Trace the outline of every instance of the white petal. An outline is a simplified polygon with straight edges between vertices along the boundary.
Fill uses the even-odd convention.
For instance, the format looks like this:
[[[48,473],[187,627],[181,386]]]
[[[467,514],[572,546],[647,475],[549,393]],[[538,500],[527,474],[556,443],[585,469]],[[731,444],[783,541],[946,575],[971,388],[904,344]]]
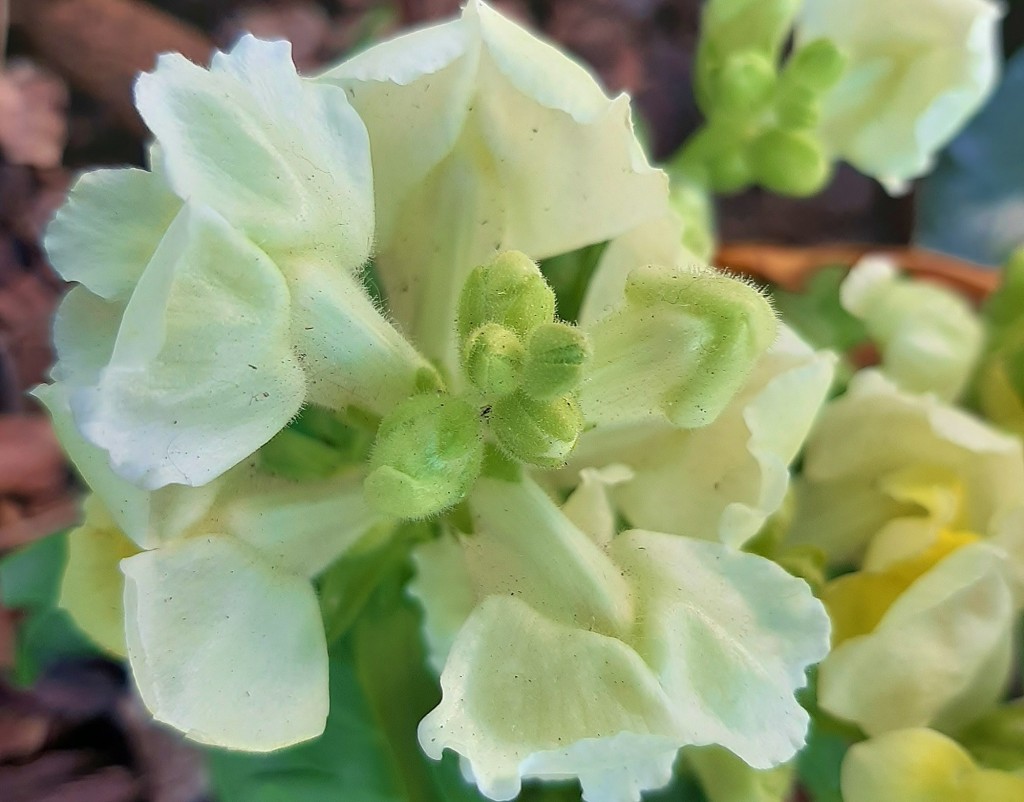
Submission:
[[[829,619],[805,582],[791,576],[770,561],[716,544],[665,534],[631,530],[613,540],[610,552],[636,589],[639,599],[638,630],[632,639],[636,649],[659,678],[670,699],[686,743],[695,745],[714,744],[724,746],[754,768],[768,768],[791,759],[804,742],[809,718],[793,694],[806,683],[805,669],[825,657],[829,644]]]
[[[134,168],[101,170],[85,173],[72,186],[67,200],[45,232],[45,247],[52,264],[66,280],[80,282],[95,294],[107,299],[127,298],[171,222],[181,207],[181,202],[168,188],[160,176]]]
[[[165,540],[179,536],[206,514],[220,489],[219,483],[215,482],[196,488],[172,485],[153,491],[147,491],[125,480],[111,469],[106,452],[86,440],[75,427],[67,397],[68,388],[60,383],[36,387],[33,393],[46,407],[61,445],[82,477],[110,515],[118,528],[141,548],[153,548]]]
[[[209,481],[256,450],[288,423],[303,401],[305,380],[289,341],[289,299],[283,278],[267,257],[212,212],[201,207],[186,207],[173,223],[142,278],[126,310],[110,362],[96,387],[72,389],[71,406],[84,436],[109,452],[113,468],[128,480],[150,489],[173,483],[199,485]]]
[[[441,677],[442,703],[419,724],[419,740],[427,754],[437,760],[447,747],[466,757],[482,793],[494,800],[509,800],[519,792],[521,773],[581,776],[587,800],[605,802],[613,790],[633,790],[618,798],[638,800],[641,777],[662,784],[669,778],[664,771],[665,756],[675,751],[675,728],[668,701],[655,679],[637,655],[620,641],[546,619],[517,598],[496,596],[483,601],[460,632]],[[640,762],[636,775],[631,769],[632,761]],[[650,770],[654,762],[664,773]]]
[[[825,710],[857,724],[870,735],[904,727],[929,726],[954,731],[1001,697],[1010,665],[1014,616],[1012,598],[999,565],[999,556],[982,544],[963,547],[939,563],[898,598],[873,632],[844,641],[825,660],[819,668],[819,702]]]
[[[363,496],[361,474],[352,474],[320,481],[296,483],[265,476],[245,476],[232,483],[220,500],[217,516],[226,531],[258,550],[264,559],[283,570],[310,577],[316,576],[354,545],[371,527],[380,522],[379,516],[370,509]]]
[[[834,152],[862,171],[878,178],[892,191],[904,190],[907,181],[928,172],[939,149],[946,144],[982,104],[996,84],[999,68],[998,24],[1004,7],[990,0],[904,0],[896,5],[882,0],[809,0],[803,4],[797,30],[798,42],[827,38],[843,51],[848,61],[846,73],[825,99],[821,134]]]
[[[999,516],[1019,505],[1024,486],[1024,448],[1020,440],[1002,433],[976,418],[935,398],[902,392],[876,370],[859,371],[844,395],[826,406],[808,441],[803,475],[797,486],[798,492],[792,535],[794,542],[820,545],[838,563],[859,556],[867,543],[889,519],[907,514],[907,503],[897,501],[885,492],[885,477],[910,468],[946,472],[960,485],[965,503],[958,526],[985,536]]]
[[[62,300],[57,310],[54,321],[53,340],[58,360],[50,373],[55,380],[77,385],[96,383],[103,367],[109,362],[124,313],[125,301],[108,301],[92,293],[83,285],[71,289]]]
[[[649,167],[632,132],[627,99],[608,100],[582,67],[475,0],[459,20],[381,45],[334,69],[322,78],[345,87],[367,124],[373,148],[377,204],[381,221],[379,249],[375,260],[397,320],[425,355],[454,365],[455,347],[451,326],[458,294],[468,273],[500,250],[519,249],[535,260],[611,238],[650,218],[668,214],[668,194],[665,174]]]
[[[933,393],[947,401],[955,399],[967,384],[982,349],[984,334],[981,318],[964,299],[952,290],[934,284],[900,276],[893,261],[883,256],[868,256],[857,263],[839,288],[844,309],[863,321],[872,340],[879,345],[882,355],[882,370],[905,390],[920,393]]]
[[[613,464],[600,469],[586,468],[580,471],[580,483],[562,506],[563,513],[578,528],[590,536],[599,546],[606,547],[611,541],[617,530],[616,512],[611,502],[610,493],[612,489],[632,480],[636,474],[627,466]]]
[[[167,547],[124,560],[127,647],[133,674],[143,699],[155,718],[176,728],[201,743],[262,753],[306,740],[322,733],[328,709],[328,668],[326,647],[316,595],[306,579],[270,568],[253,550],[225,536],[188,538]]]
[[[428,652],[428,660],[435,673],[440,675],[460,629],[473,611],[479,599],[461,544],[455,537],[447,534],[419,546],[412,552],[416,573],[408,586],[409,592],[420,604],[424,612],[423,630]]]
[[[707,426],[687,432],[662,425],[636,429],[637,440],[617,457],[634,469],[634,479],[616,489],[615,496],[628,520],[637,527],[707,539],[715,539],[738,548],[757,533],[767,518],[781,506],[789,484],[789,465],[797,455],[832,382],[834,359],[829,353],[814,351],[784,327],[774,347],[760,360],[748,382],[722,414]],[[590,436],[601,438],[599,429]]]
[[[280,262],[296,254],[315,252],[319,258],[342,269],[358,269],[369,255],[373,237],[372,178],[366,129],[340,89],[300,79],[294,68],[288,42],[264,42],[245,35],[229,54],[218,54],[209,73],[176,54],[160,55],[155,72],[141,75],[136,85],[136,100],[140,113],[161,144],[162,166],[178,196],[211,206]]]
[[[463,542],[470,573],[480,598],[492,594],[516,596],[543,614],[561,622],[614,634],[629,626],[633,613],[631,592],[619,569],[589,537],[574,526],[554,502],[535,484],[527,480],[512,482],[484,478],[479,480],[469,498],[477,530]]]

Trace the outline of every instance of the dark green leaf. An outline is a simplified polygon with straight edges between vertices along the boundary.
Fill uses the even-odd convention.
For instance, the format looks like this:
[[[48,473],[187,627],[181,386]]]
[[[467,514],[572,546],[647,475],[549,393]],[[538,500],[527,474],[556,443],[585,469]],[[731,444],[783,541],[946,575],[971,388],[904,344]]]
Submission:
[[[67,552],[67,535],[63,532],[41,539],[4,557],[0,562],[0,600],[7,608],[40,608],[56,605]]]
[[[843,353],[865,341],[867,334],[863,324],[844,309],[840,302],[839,289],[848,269],[842,266],[831,266],[818,271],[811,277],[801,292],[791,292],[773,287],[772,297],[783,320],[812,345],[818,348],[827,348]]]
[[[557,301],[557,315],[560,320],[571,323],[576,323],[589,282],[608,243],[597,243],[568,253],[559,255],[542,261],[540,267],[545,278],[555,293]]]

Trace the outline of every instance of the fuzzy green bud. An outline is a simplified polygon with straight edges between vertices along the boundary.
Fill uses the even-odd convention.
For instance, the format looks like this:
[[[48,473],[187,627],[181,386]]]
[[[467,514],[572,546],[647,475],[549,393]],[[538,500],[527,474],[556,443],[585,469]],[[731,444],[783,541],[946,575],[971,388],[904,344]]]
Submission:
[[[574,448],[584,424],[583,415],[574,396],[568,395],[547,401],[532,399],[524,393],[519,392],[496,401],[490,415],[491,428],[501,448],[510,455],[523,462],[540,467],[554,468],[563,466]]]
[[[579,395],[588,423],[619,423],[662,415],[678,427],[690,428],[705,425],[718,416],[746,380],[754,364],[775,339],[778,325],[771,306],[755,287],[709,269],[684,269],[652,265],[633,269],[626,282],[626,305],[586,328],[595,354],[588,364]]]
[[[413,396],[402,403],[384,418],[379,428],[364,486],[364,493],[369,503],[382,514],[403,519],[413,519],[427,517],[454,505],[465,496],[480,473],[484,453],[483,426],[477,410],[466,401],[443,394],[430,393]]]
[[[549,323],[537,327],[530,336],[527,345],[527,357],[523,378],[523,391],[536,400],[552,399],[573,391],[581,381],[584,365],[590,354],[589,343],[584,333],[577,328],[563,323]]]
[[[520,384],[526,352],[522,342],[515,332],[497,323],[489,323],[472,332],[463,349],[463,368],[468,379],[480,392],[490,395],[503,396],[515,391]]]
[[[546,282],[537,265],[524,254],[515,250],[499,254],[492,262],[474,269],[465,282],[459,300],[457,327],[460,337],[464,340],[473,332],[488,323],[498,323],[523,337],[538,325],[552,320],[555,312],[555,294]]]
[[[846,66],[846,58],[833,42],[827,39],[817,39],[798,49],[789,60],[783,74],[783,81],[787,84],[800,84],[820,94],[828,90],[838,82]]]
[[[757,137],[748,148],[748,156],[755,179],[766,188],[780,194],[800,197],[814,194],[822,188],[830,176],[830,163],[824,154],[820,143],[812,136],[804,132],[781,129],[772,129]]]
[[[748,115],[755,113],[758,106],[764,103],[773,90],[776,76],[774,67],[766,56],[756,51],[747,51],[733,54],[726,60],[716,78],[715,110],[734,114],[738,113]]]

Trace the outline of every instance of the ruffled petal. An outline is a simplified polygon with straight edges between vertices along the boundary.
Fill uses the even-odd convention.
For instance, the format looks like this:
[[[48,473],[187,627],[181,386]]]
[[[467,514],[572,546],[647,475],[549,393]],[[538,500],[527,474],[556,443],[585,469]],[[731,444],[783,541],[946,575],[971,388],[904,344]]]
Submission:
[[[845,640],[824,660],[819,670],[818,696],[822,709],[859,725],[869,736],[904,727],[927,726],[953,730],[968,722],[1002,695],[1010,666],[1014,612],[1013,598],[1004,580],[998,554],[980,544],[960,548],[919,579],[894,602],[871,633]]]
[[[909,728],[888,733],[854,745],[844,759],[841,772],[842,798],[847,802],[1000,802],[1024,798],[1024,778],[1006,772],[982,769],[976,765],[967,751],[953,740],[937,732],[922,728]]]
[[[147,489],[174,483],[200,486],[252,453],[285,426],[303,402],[305,379],[289,340],[289,299],[283,277],[264,254],[207,208],[187,206],[171,226],[128,303],[109,365],[105,368],[97,386],[71,389],[71,406],[83,435],[109,453],[112,466],[121,476]]]
[[[515,597],[493,596],[480,604],[460,632],[441,677],[442,703],[419,724],[419,741],[428,755],[438,760],[445,748],[453,749],[468,760],[479,789],[492,800],[509,800],[518,795],[523,773],[556,777],[579,776],[588,802],[610,802],[614,799],[640,800],[639,791],[648,781],[660,786],[669,779],[676,732],[668,700],[641,658],[619,640],[549,620]],[[629,768],[638,759],[638,772]]]
[[[328,709],[328,664],[326,646],[316,595],[306,579],[273,568],[247,546],[224,536],[189,537],[159,550],[139,554],[124,561],[126,638],[132,671],[143,700],[157,720],[167,723],[200,743],[263,753],[315,737],[322,732]]]
[[[67,399],[68,388],[60,383],[36,387],[33,393],[46,407],[62,446],[79,473],[102,504],[118,529],[143,549],[157,547],[161,542],[179,536],[206,515],[220,489],[216,481],[198,488],[170,485],[155,491],[147,491],[127,481],[110,468],[106,452],[84,439],[75,426]]]
[[[825,98],[820,134],[833,152],[867,174],[877,177],[891,192],[905,191],[907,181],[929,172],[936,155],[983,103],[996,84],[999,68],[998,30],[1004,7],[990,0],[904,0],[897,5],[881,0],[809,0],[802,5],[797,25],[797,41],[803,43],[824,37],[836,45],[848,59],[845,74]]]
[[[850,272],[839,289],[843,308],[865,323],[869,336],[881,347],[883,371],[905,390],[918,393],[933,393],[947,401],[953,401],[964,388],[980,355],[985,334],[980,317],[971,308],[967,301],[953,291],[934,284],[900,277],[894,262],[885,256],[869,256],[861,260]]]
[[[707,426],[693,430],[680,430],[663,424],[634,428],[633,441],[616,450],[614,457],[630,466],[634,473],[633,479],[615,489],[614,497],[628,520],[636,527],[720,541],[737,548],[754,536],[783,502],[789,483],[789,465],[799,452],[832,381],[834,357],[825,352],[815,352],[784,326],[773,348],[758,362],[750,379],[721,415]],[[589,461],[613,454],[600,447],[600,427],[584,435],[579,447],[580,457]]]
[[[769,768],[792,758],[804,742],[809,719],[793,694],[806,683],[806,668],[822,659],[829,649],[829,621],[824,609],[804,581],[793,577],[771,561],[713,543],[633,529],[612,540],[610,553],[635,588],[638,600],[637,629],[630,641],[658,677],[669,698],[685,744],[725,746],[753,768]]]
[[[376,191],[381,227],[376,263],[397,321],[426,355],[455,367],[455,339],[450,327],[438,323],[454,319],[458,294],[469,271],[502,250],[521,250],[535,260],[612,238],[647,219],[668,214],[668,186],[664,174],[649,167],[633,134],[626,97],[609,100],[582,67],[476,0],[471,0],[460,19],[371,49],[325,74],[321,79],[345,87],[366,123],[373,146]]]
[[[51,263],[66,280],[79,282],[101,298],[126,300],[145,268],[182,203],[168,188],[160,176],[135,168],[101,170],[85,173],[73,184],[67,199],[47,229],[44,244]]]
[[[480,598],[493,594],[516,596],[541,613],[559,622],[615,634],[629,626],[633,612],[632,592],[620,571],[604,551],[570,521],[556,504],[535,484],[528,480],[512,482],[484,478],[478,481],[469,499],[476,523],[475,532],[463,541],[467,564]]]
[[[325,480],[296,483],[265,476],[245,475],[228,488],[219,501],[215,522],[206,526],[222,525],[223,529],[259,551],[263,558],[277,567],[302,576],[315,577],[358,542],[382,518],[371,510],[363,495],[361,474],[351,474]]]
[[[141,75],[136,85],[136,102],[140,113],[160,143],[162,168],[175,192],[182,198],[212,207],[282,264],[302,254],[339,269],[357,269],[367,260],[373,240],[373,185],[367,131],[342,90],[302,79],[296,74],[287,41],[266,42],[244,35],[230,52],[215,55],[210,72],[175,54],[161,55],[154,72]]]
[[[965,503],[955,526],[983,535],[989,534],[998,518],[1019,505],[1024,486],[1024,446],[1018,438],[1010,437],[969,414],[935,398],[903,392],[876,370],[859,371],[844,395],[826,406],[808,441],[802,477],[797,484],[796,514],[791,532],[793,542],[821,546],[836,563],[858,558],[871,538],[891,519],[926,512],[920,505],[897,499],[886,490],[886,478],[911,470],[940,471],[955,478]]]

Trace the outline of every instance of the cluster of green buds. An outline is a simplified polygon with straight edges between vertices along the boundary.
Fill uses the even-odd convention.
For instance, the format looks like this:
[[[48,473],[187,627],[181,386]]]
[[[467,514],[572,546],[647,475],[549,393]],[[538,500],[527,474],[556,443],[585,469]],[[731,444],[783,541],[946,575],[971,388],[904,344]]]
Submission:
[[[710,2],[704,11],[701,41],[697,57],[696,96],[707,123],[676,159],[676,169],[695,176],[715,192],[730,193],[757,183],[780,194],[802,196],[815,194],[830,176],[831,160],[816,132],[821,116],[821,100],[843,74],[845,57],[829,39],[819,39],[798,45],[785,61],[779,59],[799,3],[789,0],[760,0],[753,2]]]
[[[467,279],[459,299],[457,321],[461,374],[455,392],[432,386],[400,403],[380,424],[365,488],[369,502],[383,513],[410,519],[432,515],[461,501],[482,472],[488,446],[515,460],[544,469],[564,465],[583,428],[584,421],[577,394],[590,348],[586,336],[574,326],[555,320],[555,295],[535,263],[520,252],[510,251],[475,269]]]

